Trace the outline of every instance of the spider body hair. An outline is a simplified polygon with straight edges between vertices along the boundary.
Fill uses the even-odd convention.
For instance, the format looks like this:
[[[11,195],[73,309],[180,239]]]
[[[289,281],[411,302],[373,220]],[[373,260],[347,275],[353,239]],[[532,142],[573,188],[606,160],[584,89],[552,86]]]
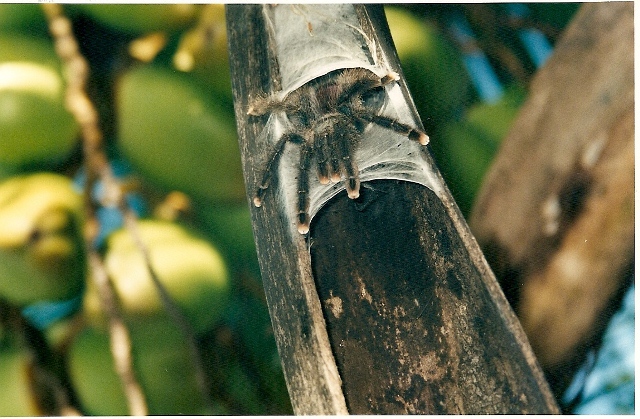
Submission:
[[[360,186],[359,171],[354,158],[354,153],[366,126],[371,123],[401,134],[423,145],[428,144],[428,136],[423,132],[397,120],[380,114],[366,102],[388,84],[398,80],[398,73],[390,72],[381,78],[363,67],[338,70],[313,80],[293,91],[282,99],[275,95],[256,98],[250,105],[247,114],[253,116],[261,116],[268,113],[283,112],[292,126],[277,141],[268,158],[253,200],[255,207],[261,207],[265,192],[269,187],[286,144],[291,143],[300,145],[299,173],[298,177],[297,228],[302,235],[309,232],[309,171],[314,160],[319,182],[323,184],[344,180],[349,199],[358,199]]]

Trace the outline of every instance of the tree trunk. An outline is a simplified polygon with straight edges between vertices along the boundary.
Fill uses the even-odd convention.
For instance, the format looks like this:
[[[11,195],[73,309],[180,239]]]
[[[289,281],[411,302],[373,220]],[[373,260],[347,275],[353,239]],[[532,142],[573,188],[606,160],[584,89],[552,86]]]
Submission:
[[[529,97],[503,144],[487,176],[470,217],[470,224],[508,298],[516,310],[534,350],[557,396],[561,395],[584,359],[588,349],[597,344],[607,323],[632,279],[634,262],[634,92],[633,3],[585,3],[557,45],[554,54],[533,80]]]
[[[252,207],[253,226],[267,300],[295,414],[510,413],[558,413],[557,407],[518,322],[439,175],[427,147],[407,156],[430,174],[427,182],[413,182],[409,174],[397,173],[392,177],[363,177],[360,199],[348,199],[344,191],[325,201],[312,219],[308,236],[296,233],[294,216],[286,205],[287,181],[299,175],[285,168],[261,208]],[[316,78],[329,71],[326,63],[363,54],[375,57],[374,63],[401,73],[381,6],[345,5],[299,5],[263,6],[233,5],[226,8],[236,115],[250,203],[274,137],[260,135],[269,118],[253,118],[246,115],[251,98],[297,86],[298,70],[292,61],[305,63]],[[409,110],[405,116],[421,127],[402,77],[399,83],[402,95],[387,96],[390,105]],[[361,147],[389,140],[390,136],[369,137],[366,129]],[[323,44],[333,46],[319,57],[316,48]],[[290,45],[285,31],[299,31]],[[410,147],[395,139],[391,149]]]

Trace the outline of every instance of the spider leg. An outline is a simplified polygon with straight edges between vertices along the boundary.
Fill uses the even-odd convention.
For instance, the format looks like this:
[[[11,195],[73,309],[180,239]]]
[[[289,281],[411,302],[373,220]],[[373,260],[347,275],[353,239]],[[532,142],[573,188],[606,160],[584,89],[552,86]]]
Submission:
[[[314,143],[315,155],[317,166],[317,170],[318,178],[321,184],[325,184],[329,183],[329,170],[328,143],[328,137],[326,133],[321,134],[323,135],[319,135],[314,138]]]
[[[352,68],[344,71],[339,75],[336,84],[341,85],[349,85],[350,87],[341,92],[337,99],[337,103],[342,103],[353,97],[358,97],[367,91],[380,87],[398,80],[399,76],[396,72],[390,72],[381,78],[376,75],[369,70],[362,68]]]
[[[356,132],[349,133],[342,133],[338,142],[340,146],[340,154],[345,174],[345,184],[349,198],[354,199],[359,197],[360,182],[358,174],[359,173],[357,165],[354,159],[352,159],[352,149],[350,141],[350,138],[355,138],[359,134]],[[352,126],[348,125],[345,128],[355,131]]]
[[[300,159],[298,179],[298,199],[297,228],[300,234],[307,234],[309,230],[310,219],[308,211],[309,209],[309,168],[311,164],[312,149],[307,142],[302,142],[300,150]]]
[[[411,140],[419,142],[422,145],[427,145],[429,141],[429,138],[427,134],[408,125],[400,122],[396,119],[366,111],[362,109],[353,113],[358,118],[378,125],[396,132],[405,136]]]
[[[254,99],[249,105],[247,111],[247,115],[254,116],[260,116],[265,114],[268,112],[278,110],[278,108],[282,106],[280,102],[271,97],[260,96]]]
[[[340,143],[341,141],[337,138],[341,135],[332,130],[331,132],[327,134],[329,153],[329,175],[332,182],[335,183],[339,182],[341,179],[341,169],[340,165],[341,147]]]
[[[261,116],[270,113],[283,111],[286,112],[293,109],[291,101],[287,100],[282,100],[274,95],[268,96],[261,95],[252,100],[249,104],[247,111],[247,115],[254,116]]]
[[[399,80],[399,78],[400,78],[398,73],[393,71],[390,71],[387,75],[383,76],[380,80],[381,85],[385,85]]]
[[[282,135],[276,144],[268,160],[264,170],[262,180],[259,185],[254,197],[253,202],[256,207],[260,207],[262,204],[263,197],[270,184],[275,170],[281,157],[283,149],[287,142],[300,142],[304,143],[304,139],[299,135],[292,133],[288,133],[283,135]]]

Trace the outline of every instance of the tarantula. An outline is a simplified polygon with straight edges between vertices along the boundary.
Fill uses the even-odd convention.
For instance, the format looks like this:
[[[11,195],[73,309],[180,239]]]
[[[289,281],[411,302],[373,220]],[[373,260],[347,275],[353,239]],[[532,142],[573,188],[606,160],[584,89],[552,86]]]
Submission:
[[[423,145],[428,144],[428,137],[424,132],[379,113],[371,105],[375,94],[388,84],[398,80],[397,73],[391,72],[381,78],[365,68],[352,68],[337,71],[315,79],[295,90],[281,100],[273,96],[257,98],[248,109],[248,115],[257,116],[280,111],[284,112],[291,125],[289,130],[279,138],[266,163],[261,182],[258,186],[253,202],[256,207],[261,207],[264,193],[268,188],[286,143],[294,143],[300,145],[300,157],[298,183],[297,229],[302,235],[309,232],[309,169],[314,158],[320,184],[326,184],[331,181],[337,184],[343,177],[349,198],[355,199],[359,196],[360,182],[358,169],[353,157],[354,151],[367,124],[373,123],[401,134]]]

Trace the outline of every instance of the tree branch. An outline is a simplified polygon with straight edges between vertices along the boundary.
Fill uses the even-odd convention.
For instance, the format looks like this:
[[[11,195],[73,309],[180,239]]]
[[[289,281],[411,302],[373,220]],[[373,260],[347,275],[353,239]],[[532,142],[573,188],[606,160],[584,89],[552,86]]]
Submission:
[[[259,208],[252,207],[253,225],[266,296],[295,414],[510,413],[558,413],[558,409],[520,327],[441,178],[427,149],[416,149],[395,163],[408,168],[385,178],[361,172],[360,199],[348,199],[344,190],[325,202],[312,220],[310,234],[305,238],[292,228],[296,222],[284,199],[267,201]],[[272,139],[260,136],[268,118],[248,118],[249,99],[286,89],[293,90],[303,82],[346,65],[341,59],[371,54],[374,70],[386,69],[400,73],[399,93],[389,88],[389,102],[414,126],[421,127],[410,96],[406,88],[381,6],[341,5],[335,7],[300,5],[262,6],[234,5],[227,7],[227,23],[236,115],[248,194],[256,189]],[[390,134],[374,136],[366,131],[359,147],[383,147],[390,141],[395,149],[406,147],[407,138],[396,141]],[[284,168],[279,179],[277,194],[286,194],[296,173]],[[414,180],[428,172],[426,183]],[[381,160],[395,152],[389,148],[381,156]]]

